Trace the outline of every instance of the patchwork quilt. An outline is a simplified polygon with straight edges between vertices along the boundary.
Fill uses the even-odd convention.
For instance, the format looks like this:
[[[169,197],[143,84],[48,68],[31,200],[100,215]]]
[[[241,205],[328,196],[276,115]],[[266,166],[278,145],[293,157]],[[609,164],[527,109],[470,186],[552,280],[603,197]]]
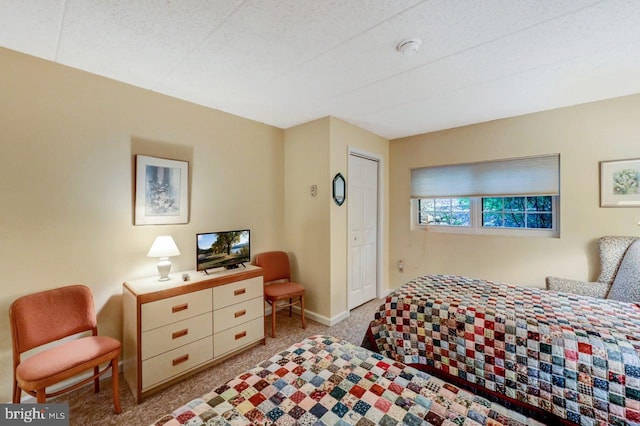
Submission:
[[[640,425],[640,307],[634,304],[505,284],[457,276],[429,275],[412,280],[388,296],[376,314],[369,330],[380,354],[404,363],[425,365],[489,390],[493,394],[502,395],[554,414],[560,418],[580,425]]]
[[[197,425],[393,425],[435,425],[450,426],[507,425],[518,426],[542,424],[406,365],[352,344],[327,336],[314,336],[292,346],[199,398],[195,399],[156,421],[152,426]]]

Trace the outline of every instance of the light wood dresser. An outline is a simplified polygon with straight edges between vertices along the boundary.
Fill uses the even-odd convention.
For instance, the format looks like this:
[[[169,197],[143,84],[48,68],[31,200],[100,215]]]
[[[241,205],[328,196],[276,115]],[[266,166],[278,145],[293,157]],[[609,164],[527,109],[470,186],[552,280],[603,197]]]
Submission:
[[[170,384],[259,343],[265,344],[264,323],[264,286],[262,269],[251,264],[244,268],[211,272],[207,275],[196,271],[185,271],[172,274],[169,281],[160,282],[157,277],[128,281],[123,284],[123,375],[139,404],[146,396]],[[184,273],[191,275],[189,281],[181,280]]]

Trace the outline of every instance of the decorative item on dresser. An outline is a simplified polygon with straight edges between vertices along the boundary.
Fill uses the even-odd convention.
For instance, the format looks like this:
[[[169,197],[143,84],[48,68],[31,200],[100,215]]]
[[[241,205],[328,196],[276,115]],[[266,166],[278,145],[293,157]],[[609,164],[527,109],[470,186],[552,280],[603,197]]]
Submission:
[[[130,387],[138,404],[147,395],[184,377],[259,343],[265,344],[264,323],[264,293],[263,270],[257,266],[247,265],[246,269],[222,270],[205,274],[195,271],[187,271],[175,274],[169,281],[158,282],[157,277],[128,281],[123,284],[123,344],[124,378]],[[183,281],[183,274],[189,274],[189,280]]]
[[[159,258],[157,266],[158,272],[160,276],[159,281],[165,281],[169,280],[169,274],[171,267],[171,263],[168,257],[178,256],[181,254],[172,237],[167,235],[157,236],[147,254],[147,257]]]

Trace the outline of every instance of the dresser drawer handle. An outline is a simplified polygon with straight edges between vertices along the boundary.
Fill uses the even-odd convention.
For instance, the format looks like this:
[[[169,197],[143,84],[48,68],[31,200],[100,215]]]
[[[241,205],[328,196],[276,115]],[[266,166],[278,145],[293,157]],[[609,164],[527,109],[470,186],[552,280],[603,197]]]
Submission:
[[[177,305],[172,307],[172,313],[175,313],[188,309],[188,303],[183,303],[185,304]]]
[[[188,334],[188,329],[183,329],[172,333],[172,339],[176,339],[184,336]]]
[[[236,341],[237,340],[238,340],[246,336],[246,331],[241,331],[243,332],[238,333],[234,336]]]
[[[189,354],[186,354],[182,356],[177,358],[172,361],[173,366],[176,366],[184,362],[188,361],[189,357]]]
[[[246,314],[246,310],[243,310],[235,312],[234,317],[237,318],[245,315]]]
[[[239,289],[234,291],[234,296],[242,295],[242,294],[246,293],[246,289],[244,288]]]

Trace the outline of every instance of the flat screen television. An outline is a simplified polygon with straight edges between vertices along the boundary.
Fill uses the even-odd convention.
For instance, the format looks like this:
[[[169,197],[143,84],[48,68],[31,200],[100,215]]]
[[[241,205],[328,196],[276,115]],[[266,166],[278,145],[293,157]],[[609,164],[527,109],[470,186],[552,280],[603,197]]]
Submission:
[[[197,253],[196,270],[206,272],[210,269],[221,268],[232,269],[244,264],[250,262],[250,230],[225,231],[218,232],[200,233],[197,234],[197,244],[196,251]]]

